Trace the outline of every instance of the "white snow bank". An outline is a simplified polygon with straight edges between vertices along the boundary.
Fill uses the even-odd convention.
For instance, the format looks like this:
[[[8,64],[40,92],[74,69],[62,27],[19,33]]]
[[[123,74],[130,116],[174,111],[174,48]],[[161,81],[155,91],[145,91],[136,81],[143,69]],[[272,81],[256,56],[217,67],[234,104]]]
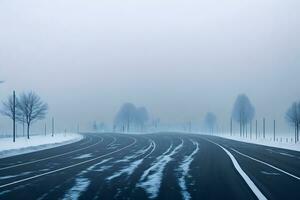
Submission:
[[[295,144],[293,140],[292,142],[290,138],[288,138],[288,139],[284,137],[277,138],[276,141],[273,141],[273,138],[269,137],[264,139],[262,138],[256,138],[252,136],[252,139],[248,138],[243,138],[238,135],[232,136],[229,135],[231,134],[225,134],[223,135],[217,135],[217,137],[220,137],[237,141],[254,144],[262,145],[270,147],[273,147],[285,149],[289,150],[300,151],[300,144],[299,142]]]
[[[3,158],[11,156],[18,155],[51,148],[76,142],[82,139],[83,137],[82,135],[73,133],[69,133],[65,134],[55,134],[53,138],[51,135],[43,136],[45,135],[37,135],[31,136],[29,140],[25,137],[20,137],[16,138],[16,142],[14,143],[11,138],[0,138],[0,158]]]

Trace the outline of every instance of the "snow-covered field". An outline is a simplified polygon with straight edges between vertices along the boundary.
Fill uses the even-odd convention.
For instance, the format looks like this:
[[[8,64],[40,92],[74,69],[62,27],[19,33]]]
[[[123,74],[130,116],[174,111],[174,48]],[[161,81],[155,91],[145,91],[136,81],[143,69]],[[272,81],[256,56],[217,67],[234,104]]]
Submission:
[[[68,133],[66,134],[55,134],[53,138],[51,135],[43,136],[45,135],[37,135],[31,136],[29,140],[25,137],[20,137],[16,138],[16,142],[14,143],[11,138],[0,138],[0,158],[8,157],[10,156],[22,154],[36,151],[55,147],[75,142],[80,140],[84,137],[82,135],[74,133]]]
[[[242,142],[255,144],[262,145],[270,147],[273,147],[285,149],[297,151],[300,151],[300,144],[299,142],[295,144],[290,138],[282,137],[276,138],[276,141],[273,141],[273,138],[269,137],[264,138],[266,139],[261,138],[257,138],[256,140],[255,135],[253,139],[247,138],[240,137],[239,135],[237,135],[232,136],[229,134],[221,134],[223,135],[218,135],[216,136],[220,137],[237,141],[241,141]]]

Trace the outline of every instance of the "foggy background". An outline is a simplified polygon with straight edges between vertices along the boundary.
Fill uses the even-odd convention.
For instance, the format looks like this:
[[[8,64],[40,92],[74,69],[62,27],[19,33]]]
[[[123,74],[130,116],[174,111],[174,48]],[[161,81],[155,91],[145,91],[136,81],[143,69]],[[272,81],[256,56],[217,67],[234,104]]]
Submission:
[[[111,124],[121,104],[128,102],[147,107],[152,117],[159,118],[166,123],[183,123],[191,120],[194,126],[200,126],[206,112],[211,111],[217,115],[219,126],[228,129],[233,104],[238,94],[246,93],[255,107],[257,120],[265,117],[270,120],[277,119],[281,130],[288,130],[284,116],[291,103],[300,99],[300,37],[300,2],[296,0],[246,0],[242,1],[198,0],[94,0],[90,1],[78,0],[26,0],[0,0],[0,80],[6,80],[0,87],[0,101],[4,100],[15,88],[17,93],[33,90],[49,104],[50,109],[46,121],[50,123],[50,117],[55,116],[58,129],[74,129],[80,123],[80,129],[89,129],[94,120]],[[1,115],[0,120],[0,131],[9,130],[12,122]],[[36,131],[41,129],[42,122],[33,126]]]

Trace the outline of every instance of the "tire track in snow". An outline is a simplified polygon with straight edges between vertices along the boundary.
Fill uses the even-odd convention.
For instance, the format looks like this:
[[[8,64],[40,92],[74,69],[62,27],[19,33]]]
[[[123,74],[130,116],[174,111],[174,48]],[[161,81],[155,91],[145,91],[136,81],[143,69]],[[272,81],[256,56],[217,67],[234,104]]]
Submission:
[[[158,195],[161,184],[163,173],[164,170],[167,164],[173,159],[172,156],[176,154],[182,147],[184,142],[181,138],[181,143],[172,150],[171,150],[173,146],[173,142],[170,146],[162,155],[156,158],[156,160],[152,166],[145,171],[140,179],[139,183],[135,186],[138,187],[143,188],[148,194],[150,199],[156,198]]]
[[[122,169],[115,173],[111,176],[105,179],[109,181],[110,181],[115,178],[119,177],[125,174],[128,177],[141,165],[145,158],[146,158],[151,155],[154,150],[155,150],[156,146],[155,142],[151,139],[150,140],[150,145],[145,149],[143,149],[137,152],[136,153],[134,156],[130,157],[130,159],[132,158],[136,158],[145,154],[152,148],[152,150],[146,155],[142,158],[133,162],[128,166],[123,167]],[[124,161],[130,160],[128,159],[124,159]]]
[[[100,162],[93,165],[88,168],[80,173],[79,174],[77,178],[75,180],[75,185],[67,191],[64,197],[63,196],[63,200],[72,200],[79,199],[81,193],[85,192],[88,187],[89,186],[91,181],[88,178],[84,177],[89,171],[93,171],[96,167],[105,163],[106,163],[112,159],[113,158],[107,158],[109,159],[105,159]],[[112,166],[104,166],[99,169],[95,170],[99,172],[110,168]]]
[[[74,186],[71,187],[66,193],[63,198],[65,200],[72,199],[78,199],[83,192],[86,191],[86,190],[90,184],[90,180],[84,176],[89,172],[92,171],[102,172],[112,167],[111,165],[103,166],[98,169],[95,168],[105,163],[106,163],[113,159],[111,158],[107,158],[89,167],[85,170],[81,172],[77,175],[79,177],[76,177]],[[47,199],[47,196],[56,189],[58,189],[64,184],[60,184],[62,185],[57,186],[51,190],[47,193],[40,197],[39,200],[46,199]],[[108,136],[113,139],[110,143],[106,145],[106,148],[111,147],[109,146],[114,145],[117,140],[118,139],[114,136]]]
[[[193,140],[190,140],[195,147],[195,148],[191,154],[184,157],[184,159],[179,166],[180,167],[176,170],[179,172],[180,176],[178,179],[180,188],[181,188],[181,193],[184,200],[189,200],[191,199],[191,195],[190,194],[187,190],[186,178],[189,177],[190,166],[194,159],[194,157],[199,150],[199,143]]]
[[[0,189],[10,186],[18,184],[29,181],[35,179],[45,176],[53,174],[73,168],[92,162],[116,153],[128,148],[136,144],[137,141],[138,140],[133,137],[128,137],[134,140],[133,141],[133,142],[121,148],[96,157],[88,160],[73,164],[60,168],[50,171],[40,174],[39,174],[29,177],[15,181],[9,183],[3,184],[5,185],[0,185]]]

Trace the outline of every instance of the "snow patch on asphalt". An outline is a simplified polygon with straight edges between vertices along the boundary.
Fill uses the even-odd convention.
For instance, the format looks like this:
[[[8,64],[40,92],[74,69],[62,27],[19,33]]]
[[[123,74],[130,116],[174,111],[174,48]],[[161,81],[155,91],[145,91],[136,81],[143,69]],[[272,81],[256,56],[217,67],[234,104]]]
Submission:
[[[138,167],[149,154],[144,157],[144,158],[137,160],[133,162],[128,166],[123,167],[121,170],[115,173],[111,176],[107,178],[108,181],[112,181],[111,180],[120,176],[124,174],[126,174],[128,176],[132,174]],[[144,149],[140,150],[135,153],[133,157],[135,158],[139,156],[143,155],[149,151],[152,147],[155,148],[155,143],[152,141],[148,147]],[[128,159],[124,159],[123,161],[128,161]]]
[[[80,177],[81,178],[76,178],[76,181],[75,186],[72,187],[65,195],[63,199],[64,200],[72,200],[79,199],[80,196],[82,192],[86,191],[86,190],[88,187],[90,183],[90,181],[89,179]]]
[[[181,144],[180,144],[175,148],[171,151],[173,144],[160,156],[158,157],[153,165],[145,171],[144,172],[137,186],[143,188],[149,194],[149,198],[154,199],[152,198],[157,198],[160,187],[164,170],[167,164],[173,159],[172,156],[176,154],[181,148],[183,145],[183,140],[181,140]]]
[[[31,136],[29,140],[25,137],[18,137],[17,136],[15,144],[12,140],[12,138],[0,138],[0,158],[3,158],[18,155],[32,152],[51,148],[76,142],[84,138],[83,137],[83,136],[79,134],[72,133],[68,133],[66,134],[55,134],[53,138],[51,135],[43,136],[45,135],[37,135]]]
[[[24,172],[22,173],[21,173],[17,175],[9,175],[0,177],[0,180],[4,180],[12,178],[15,178],[21,176],[27,175],[33,173],[31,172]]]
[[[279,173],[271,172],[261,171],[262,174],[269,175],[281,175]]]
[[[98,166],[103,164],[111,160],[112,160],[112,158],[108,158],[103,160],[102,161],[91,166],[82,172],[81,174],[86,173],[89,171],[96,171],[96,169],[94,168],[98,167]],[[104,167],[106,166],[103,166],[100,168]],[[97,172],[99,170],[98,168]],[[107,169],[109,168],[104,168]]]
[[[73,159],[81,159],[88,158],[92,157],[92,154],[88,153],[90,154],[84,154],[76,157]]]
[[[291,155],[291,154],[279,151],[277,151],[270,149],[265,149],[268,151],[272,153],[276,153],[281,155],[290,157],[295,158],[299,158],[297,156]]]
[[[125,167],[121,170],[115,173],[111,176],[107,178],[108,181],[112,181],[111,180],[120,176],[124,174],[126,174],[128,176],[133,173],[138,166],[143,162],[143,159],[141,159],[136,161],[135,161],[130,164],[130,166],[126,167]]]
[[[79,199],[80,195],[87,190],[88,186],[89,186],[91,181],[87,178],[83,176],[90,171],[103,171],[106,169],[110,168],[112,166],[103,166],[99,169],[95,170],[96,167],[107,162],[113,158],[107,158],[109,159],[105,159],[100,162],[93,165],[89,167],[85,170],[81,172],[75,180],[75,185],[70,189],[68,191],[65,195],[63,199],[64,200],[70,200]]]
[[[190,200],[191,198],[191,197],[188,191],[187,192],[186,179],[189,175],[190,166],[194,159],[194,155],[198,152],[199,148],[199,144],[196,142],[192,140],[192,142],[195,147],[195,148],[191,154],[185,157],[181,164],[180,164],[178,169],[177,170],[180,174],[179,181],[179,185],[181,189],[181,193],[183,197],[184,200]]]
[[[115,163],[130,162],[130,160],[134,159],[144,154],[151,148],[152,144],[152,143],[147,147],[138,151],[131,155],[129,155],[120,160],[116,161]]]

